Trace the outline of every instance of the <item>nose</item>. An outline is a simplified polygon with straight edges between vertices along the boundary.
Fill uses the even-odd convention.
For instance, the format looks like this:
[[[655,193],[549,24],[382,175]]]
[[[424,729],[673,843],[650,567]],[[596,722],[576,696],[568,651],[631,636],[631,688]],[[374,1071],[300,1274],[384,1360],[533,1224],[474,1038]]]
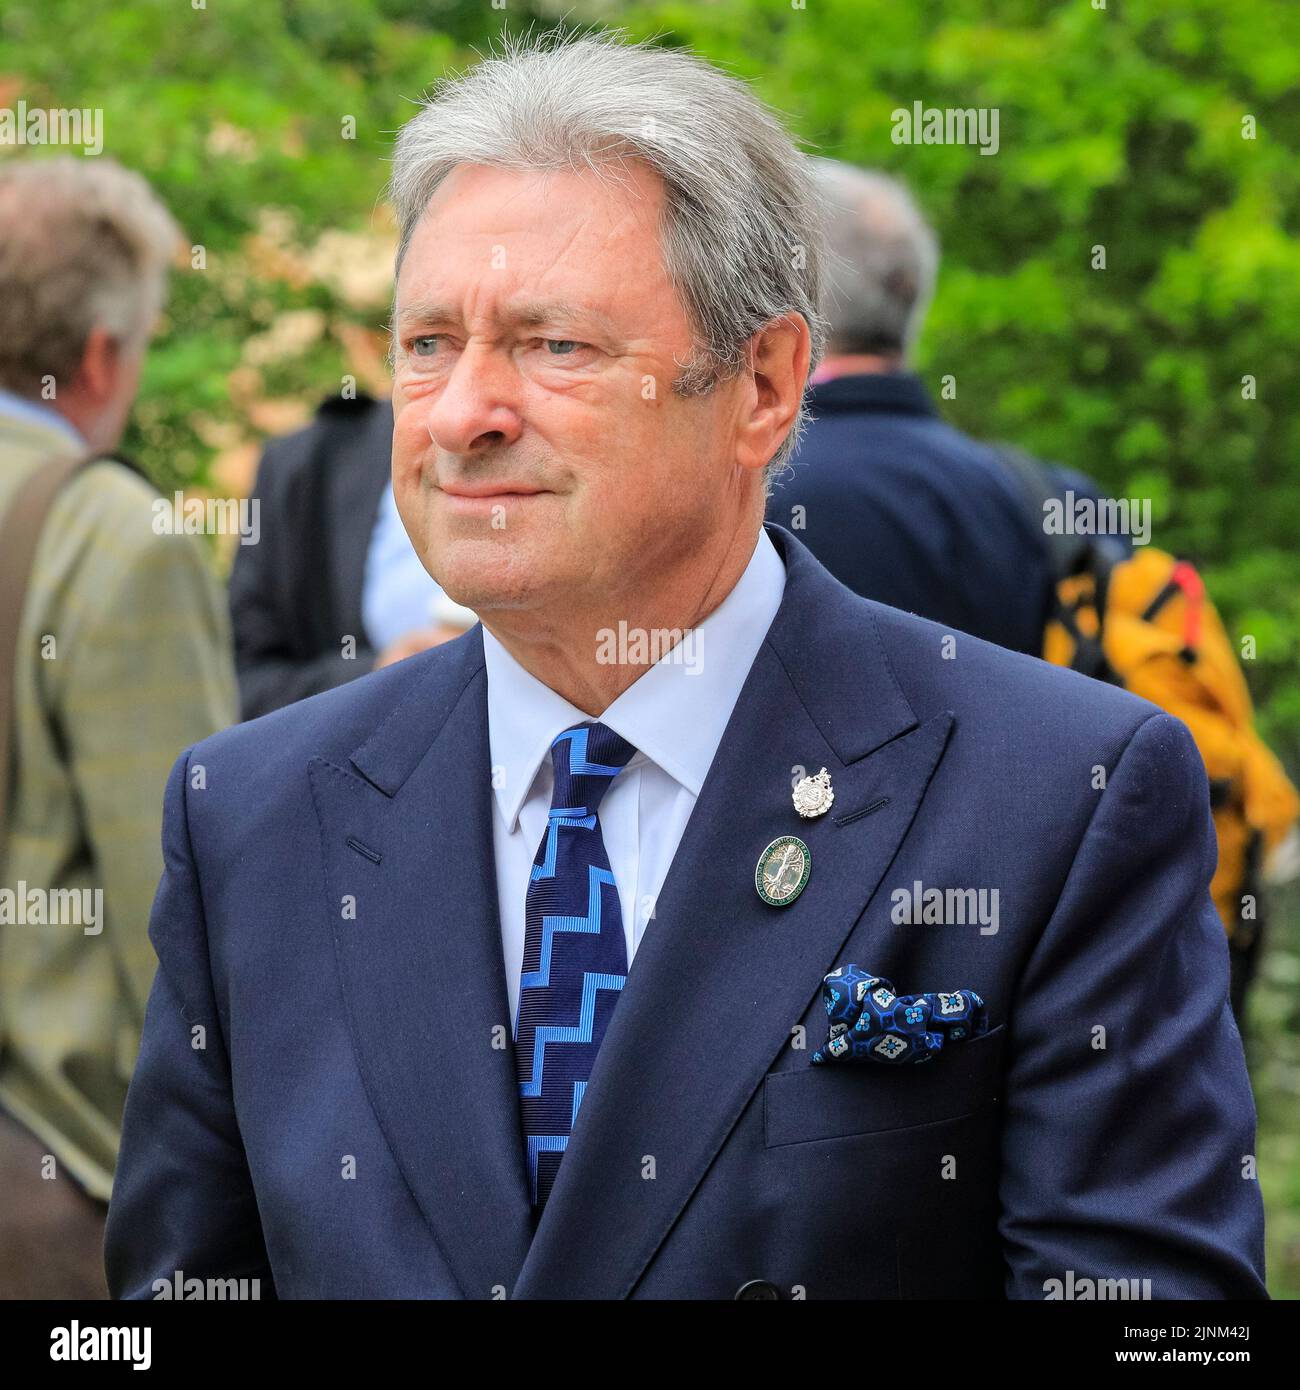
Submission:
[[[462,351],[441,391],[431,403],[427,419],[430,436],[436,445],[449,453],[466,456],[514,443],[521,433],[519,374],[508,356],[485,345],[470,343]]]

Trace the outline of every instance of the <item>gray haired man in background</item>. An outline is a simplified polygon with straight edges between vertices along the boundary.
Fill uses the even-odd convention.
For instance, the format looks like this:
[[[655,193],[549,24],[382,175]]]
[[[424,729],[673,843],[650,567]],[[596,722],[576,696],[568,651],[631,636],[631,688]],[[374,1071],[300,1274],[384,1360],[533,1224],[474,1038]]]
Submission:
[[[939,263],[939,241],[904,184],[888,176],[824,158],[811,162],[828,208],[828,353],[810,380],[809,406],[814,418],[789,469],[775,481],[767,512],[769,520],[790,527],[832,573],[855,592],[1027,654],[1039,655],[1052,580],[1048,552],[1017,488],[992,449],[943,421],[926,386],[913,367],[913,357],[935,286]]]
[[[132,405],[180,230],[143,178],[106,159],[62,158],[0,162],[0,533],[0,710],[4,711],[0,764],[0,1297],[103,1297],[102,1230],[118,1147],[122,1111],[156,961],[147,937],[149,906],[161,869],[159,796],[179,748],[234,721],[236,708],[225,605],[196,538],[154,529],[156,493],[131,467],[100,456],[116,448]],[[33,502],[45,484],[67,476],[44,507]],[[30,564],[12,562],[33,541]]]

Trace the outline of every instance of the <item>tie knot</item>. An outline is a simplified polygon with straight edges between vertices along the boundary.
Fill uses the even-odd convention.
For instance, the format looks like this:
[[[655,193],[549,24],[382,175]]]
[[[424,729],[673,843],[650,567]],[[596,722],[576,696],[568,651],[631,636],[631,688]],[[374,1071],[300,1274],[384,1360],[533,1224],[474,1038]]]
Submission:
[[[637,750],[629,742],[600,722],[589,722],[571,728],[558,735],[551,745],[554,779],[551,815],[564,812],[580,816],[595,815],[603,796],[615,777],[629,762]]]

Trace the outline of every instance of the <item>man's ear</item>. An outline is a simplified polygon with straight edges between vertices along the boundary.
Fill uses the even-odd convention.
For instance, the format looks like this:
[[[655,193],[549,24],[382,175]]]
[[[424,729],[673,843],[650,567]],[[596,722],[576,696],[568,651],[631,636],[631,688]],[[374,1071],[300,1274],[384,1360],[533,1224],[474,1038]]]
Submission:
[[[807,382],[811,352],[811,338],[807,322],[801,314],[793,312],[759,329],[750,340],[747,352],[753,383],[752,393],[747,393],[745,411],[739,423],[737,442],[737,461],[743,468],[760,469],[766,466],[785,438],[796,416]]]
[[[94,327],[88,336],[72,387],[91,408],[101,406],[112,398],[116,390],[122,368],[122,354],[119,340],[101,327]]]

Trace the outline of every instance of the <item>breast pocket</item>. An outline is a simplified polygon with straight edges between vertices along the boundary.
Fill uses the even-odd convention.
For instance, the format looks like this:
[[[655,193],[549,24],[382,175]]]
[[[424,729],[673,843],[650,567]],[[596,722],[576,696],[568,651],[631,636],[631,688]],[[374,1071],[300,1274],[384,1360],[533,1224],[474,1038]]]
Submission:
[[[767,1075],[764,1086],[764,1134],[767,1147],[902,1129],[963,1117],[996,1103],[1000,1095],[1006,1025],[999,1025],[980,1038],[949,1045],[929,1062],[894,1066],[869,1062],[814,1066],[807,1064]]]

